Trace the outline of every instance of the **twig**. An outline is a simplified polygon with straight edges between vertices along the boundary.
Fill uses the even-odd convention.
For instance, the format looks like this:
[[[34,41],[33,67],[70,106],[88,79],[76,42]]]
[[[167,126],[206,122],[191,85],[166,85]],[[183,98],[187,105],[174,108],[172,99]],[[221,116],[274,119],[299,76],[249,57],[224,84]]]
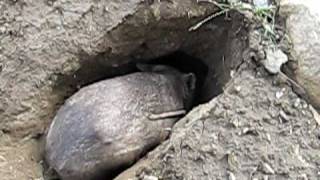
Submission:
[[[303,87],[296,82],[292,79],[287,76],[287,75],[280,71],[279,74],[279,75],[283,77],[293,85],[293,86],[299,90],[299,92],[304,93],[302,94],[306,94],[306,93]]]
[[[186,114],[186,110],[176,110],[178,111],[163,112],[165,113],[155,114],[151,114],[148,118],[151,120],[160,120],[162,119],[175,117],[184,115]]]
[[[230,9],[226,9],[221,11],[217,13],[215,13],[213,14],[204,19],[195,25],[189,28],[189,31],[193,31],[196,30],[204,24],[216,17],[228,12],[229,10]]]
[[[320,116],[318,112],[317,113],[317,109],[316,111],[311,105],[309,106],[314,118],[318,125],[319,127],[320,125]]]

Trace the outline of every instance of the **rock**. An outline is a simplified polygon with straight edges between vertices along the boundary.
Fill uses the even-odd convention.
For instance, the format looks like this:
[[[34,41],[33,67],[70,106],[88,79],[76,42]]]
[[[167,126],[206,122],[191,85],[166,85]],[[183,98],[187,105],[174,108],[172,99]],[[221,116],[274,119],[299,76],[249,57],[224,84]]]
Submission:
[[[229,172],[228,173],[228,180],[236,180],[236,178],[234,174],[235,173]]]
[[[154,176],[146,176],[142,179],[145,180],[158,180],[158,178]]]
[[[275,174],[275,172],[273,168],[267,163],[261,163],[261,171],[265,173],[266,174]]]
[[[311,0],[307,1],[301,0],[282,0],[280,4],[280,14],[286,18],[286,26],[288,35],[293,45],[291,52],[290,52],[297,64],[297,69],[294,70],[294,78],[304,87],[308,94],[310,102],[320,111],[320,70],[319,72],[320,63],[320,8],[317,0]]]
[[[266,60],[265,60],[262,62],[265,68],[266,68],[269,73],[274,74],[279,74],[277,73],[281,72],[281,66],[288,61],[288,58],[281,50],[277,49],[276,50],[268,49],[266,52],[267,56]]]
[[[100,176],[110,175],[120,168],[130,165],[138,159],[150,149],[154,147],[167,138],[171,128],[178,118],[186,112],[188,100],[192,98],[195,87],[195,78],[193,74],[183,74],[169,67],[158,65],[151,68],[148,66],[139,67],[145,70],[150,70],[150,72],[139,72],[106,80],[87,86],[68,99],[58,112],[51,125],[46,139],[46,158],[50,166],[52,166],[64,180],[68,180],[77,179],[81,180],[94,179]]]
[[[259,8],[268,8],[269,7],[269,3],[268,0],[253,0],[253,4]]]

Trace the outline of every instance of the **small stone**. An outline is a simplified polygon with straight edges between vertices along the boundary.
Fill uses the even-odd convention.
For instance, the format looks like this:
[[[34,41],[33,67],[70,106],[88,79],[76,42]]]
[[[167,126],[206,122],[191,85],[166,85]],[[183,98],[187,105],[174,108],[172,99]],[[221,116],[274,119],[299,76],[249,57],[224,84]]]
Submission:
[[[240,135],[251,135],[258,136],[259,134],[257,130],[253,128],[250,128],[247,127],[243,128],[243,129]]]
[[[262,61],[262,63],[268,72],[272,74],[279,74],[277,73],[281,72],[281,66],[288,61],[288,59],[287,55],[284,54],[281,50],[277,49],[278,50],[267,50],[267,56],[266,60]]]
[[[228,0],[227,2],[231,4],[239,3],[239,0]]]
[[[154,176],[145,176],[144,175],[143,180],[158,180],[158,178]]]
[[[253,0],[253,3],[256,7],[261,8],[268,8],[269,7],[268,0]]]
[[[308,108],[308,104],[304,102],[302,105],[303,110],[304,109]]]
[[[290,120],[286,113],[282,110],[281,110],[279,114],[281,119],[281,121],[282,119],[284,123],[288,122]]]
[[[269,176],[265,175],[263,178],[263,180],[269,180]]]
[[[201,147],[201,149],[202,151],[208,153],[206,152],[211,152],[213,150],[213,146],[212,148],[211,144],[207,144]]]
[[[236,180],[236,179],[235,175],[231,172],[228,172],[228,180]]]
[[[19,22],[23,21],[23,17],[21,16],[19,16],[15,18],[15,21],[21,21]]]
[[[108,6],[107,6],[104,8],[105,12],[109,12],[110,11]]]
[[[233,170],[234,170],[238,169],[239,163],[237,158],[234,152],[230,152],[232,153],[228,153],[227,157],[227,161],[230,169],[231,168]]]
[[[307,174],[302,174],[298,176],[298,180],[308,180]]]
[[[266,135],[266,138],[269,143],[270,141],[271,143],[271,136],[268,132]]]
[[[1,26],[0,29],[0,34],[4,34],[6,32],[6,28],[3,26]]]
[[[235,90],[238,94],[241,90],[241,86],[235,86]]]
[[[233,70],[230,71],[230,76],[231,78],[235,77],[235,71]]]
[[[301,102],[299,98],[298,97],[295,101],[293,106],[296,108],[298,108],[299,107]]]
[[[279,99],[284,95],[284,92],[282,91],[277,91],[276,94],[276,98]]]
[[[241,135],[244,134],[246,134],[250,129],[247,127],[246,127],[242,129]]]
[[[240,126],[240,122],[238,118],[233,119],[231,120],[231,124],[236,128],[238,128]]]
[[[261,170],[266,174],[275,174],[275,172],[271,166],[267,163],[262,163],[262,169]]]

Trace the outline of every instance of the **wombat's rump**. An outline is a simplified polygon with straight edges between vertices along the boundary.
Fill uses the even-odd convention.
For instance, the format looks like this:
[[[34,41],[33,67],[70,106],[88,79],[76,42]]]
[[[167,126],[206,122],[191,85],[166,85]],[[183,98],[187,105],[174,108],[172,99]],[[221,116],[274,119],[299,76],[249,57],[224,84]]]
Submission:
[[[119,167],[129,165],[136,161],[141,155],[164,140],[168,135],[170,129],[181,114],[185,113],[187,99],[189,101],[193,93],[195,80],[192,74],[183,74],[170,68],[166,68],[162,67],[150,69],[156,72],[140,72],[102,81],[83,88],[69,99],[65,103],[58,112],[51,125],[46,140],[46,158],[49,164],[56,170],[63,180],[84,180],[93,179],[101,174],[107,174]]]

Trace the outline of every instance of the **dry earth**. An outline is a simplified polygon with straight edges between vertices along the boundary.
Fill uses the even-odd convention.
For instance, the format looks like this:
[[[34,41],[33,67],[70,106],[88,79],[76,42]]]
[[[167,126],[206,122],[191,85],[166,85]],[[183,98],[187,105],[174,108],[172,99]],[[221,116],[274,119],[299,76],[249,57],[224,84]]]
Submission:
[[[228,70],[238,67],[243,51],[237,51],[240,47],[244,48],[247,38],[239,32],[246,28],[241,24],[217,20],[196,33],[190,33],[186,30],[213,9],[188,0],[159,1],[153,4],[149,1],[114,1],[110,4],[100,1],[87,0],[83,1],[55,0],[38,1],[34,0],[2,0],[0,6],[0,180],[47,180],[56,178],[45,165],[43,158],[43,137],[46,128],[63,100],[80,86],[90,83],[107,76],[104,68],[125,63],[131,55],[147,58],[153,58],[179,49],[188,50],[208,62],[211,58],[221,60],[226,54],[226,64],[217,62],[210,64],[221,73],[220,85],[226,84],[230,72],[222,70],[226,65]],[[320,116],[309,104],[293,92],[289,82],[281,77],[268,75],[259,65],[247,60],[235,74],[223,93],[208,103],[196,107],[176,125],[169,140],[165,142],[143,159],[137,171],[126,171],[118,178],[137,175],[138,179],[234,179],[267,180],[290,179],[313,180],[320,179]],[[200,45],[208,37],[205,33],[210,33],[217,42]],[[191,40],[198,38],[202,41]]]
[[[277,180],[288,179],[315,180],[320,178],[320,139],[319,116],[313,113],[312,107],[294,93],[291,87],[276,77],[272,77],[260,69],[251,66],[245,68],[239,72],[225,92],[210,102],[195,108],[177,124],[170,139],[150,154],[141,163],[143,168],[137,168],[137,173],[140,178],[145,179],[152,176],[161,179],[221,179]],[[126,177],[133,172],[128,172],[121,177]]]

